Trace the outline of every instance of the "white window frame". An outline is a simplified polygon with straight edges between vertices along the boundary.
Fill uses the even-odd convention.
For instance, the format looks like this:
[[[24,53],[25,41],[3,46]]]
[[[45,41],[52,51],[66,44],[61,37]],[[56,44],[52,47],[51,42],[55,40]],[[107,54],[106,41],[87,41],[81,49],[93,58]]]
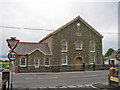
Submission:
[[[91,41],[93,42],[90,42],[90,52],[95,52],[95,46],[95,42]],[[91,43],[93,43],[94,45],[94,51],[91,51]]]
[[[39,61],[41,61],[37,58],[35,58],[34,61],[34,66],[35,68],[39,68]],[[36,60],[38,60],[38,65],[35,64]]]
[[[80,42],[76,42],[75,45],[76,50],[82,50],[82,43]],[[80,43],[81,44],[81,48],[77,48],[77,44]]]
[[[44,57],[44,65],[47,67],[51,66],[50,65],[50,60],[47,56],[45,59]],[[49,60],[49,65],[46,65],[46,61],[47,57]]]
[[[90,64],[94,64],[95,63],[95,55],[93,54],[90,54]],[[94,57],[94,59],[92,63],[91,61],[91,55],[93,55]]]
[[[20,67],[26,67],[26,57],[21,57],[20,60]],[[21,65],[21,59],[24,58],[25,58],[25,65]]]
[[[67,55],[64,55],[64,53],[61,57],[61,65],[67,65],[68,64],[68,60],[67,59],[68,59]],[[62,59],[62,56],[66,56],[66,61],[67,62],[63,64],[62,61],[63,57]]]
[[[61,42],[61,52],[67,52],[67,41],[65,40]],[[62,43],[65,42],[66,48],[64,51],[62,48]]]

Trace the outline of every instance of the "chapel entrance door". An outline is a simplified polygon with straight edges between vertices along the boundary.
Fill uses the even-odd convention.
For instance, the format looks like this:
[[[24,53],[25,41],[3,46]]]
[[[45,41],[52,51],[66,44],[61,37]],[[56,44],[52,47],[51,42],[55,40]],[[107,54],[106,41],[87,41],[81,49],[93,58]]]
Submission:
[[[82,69],[82,62],[83,64],[82,59],[81,57],[77,57],[75,62],[76,66],[76,69]]]

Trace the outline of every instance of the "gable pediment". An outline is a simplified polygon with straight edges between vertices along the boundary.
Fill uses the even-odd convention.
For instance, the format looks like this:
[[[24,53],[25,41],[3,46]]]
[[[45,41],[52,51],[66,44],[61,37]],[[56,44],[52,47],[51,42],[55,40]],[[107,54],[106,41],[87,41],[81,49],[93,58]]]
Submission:
[[[59,28],[55,31],[51,33],[45,37],[39,42],[41,42],[54,35],[57,33],[58,33],[70,25],[77,21],[78,22],[82,23],[87,27],[93,32],[101,38],[103,38],[103,36],[96,30],[83,19],[79,16],[77,17],[71,21]]]

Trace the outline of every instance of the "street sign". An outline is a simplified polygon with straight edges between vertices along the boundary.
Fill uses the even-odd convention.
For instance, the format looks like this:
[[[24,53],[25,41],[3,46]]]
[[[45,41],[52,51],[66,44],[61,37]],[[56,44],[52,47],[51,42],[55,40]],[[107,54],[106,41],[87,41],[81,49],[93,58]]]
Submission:
[[[17,53],[13,51],[11,51],[8,55],[8,59],[11,61],[15,61],[17,58]]]
[[[6,40],[10,49],[11,49],[10,53],[8,54],[8,58],[11,62],[11,84],[10,82],[11,86],[11,90],[12,90],[13,84],[13,64],[14,62],[17,58],[17,54],[14,50],[19,42],[19,40],[16,40],[16,37],[11,37],[11,39],[8,39]]]
[[[13,39],[9,39],[5,40],[7,41],[9,48],[13,51],[16,47],[19,42],[19,40]]]
[[[120,60],[120,53],[119,51],[116,55],[116,58],[119,62]]]

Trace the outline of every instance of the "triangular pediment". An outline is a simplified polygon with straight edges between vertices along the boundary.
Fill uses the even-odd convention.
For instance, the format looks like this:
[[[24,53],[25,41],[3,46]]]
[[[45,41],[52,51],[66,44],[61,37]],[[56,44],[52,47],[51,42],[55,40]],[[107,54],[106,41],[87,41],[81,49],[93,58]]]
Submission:
[[[86,25],[89,29],[95,33],[101,38],[103,38],[103,36],[98,32],[90,25],[83,19],[79,16],[75,18],[71,21],[59,28],[55,31],[51,33],[45,37],[39,42],[41,42],[45,40],[55,34],[59,32],[65,28],[73,23],[78,20],[79,20]]]

